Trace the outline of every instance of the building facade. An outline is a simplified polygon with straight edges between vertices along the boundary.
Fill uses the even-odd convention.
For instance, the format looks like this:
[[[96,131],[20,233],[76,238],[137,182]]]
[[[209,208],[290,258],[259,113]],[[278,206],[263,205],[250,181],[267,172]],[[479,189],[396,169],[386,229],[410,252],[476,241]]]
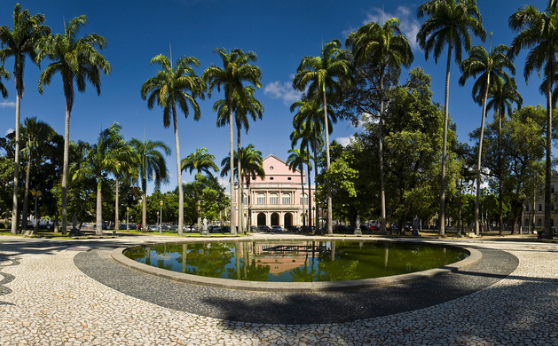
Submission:
[[[247,225],[247,218],[250,217],[250,225],[255,226],[265,225],[269,226],[278,225],[283,227],[296,226],[303,226],[303,220],[308,220],[308,199],[309,193],[305,175],[303,172],[304,195],[302,191],[301,180],[301,175],[299,170],[292,172],[284,161],[273,155],[269,155],[263,161],[263,168],[265,172],[265,178],[250,179],[250,184],[244,183],[244,224]],[[238,215],[238,186],[234,186],[235,215]],[[311,186],[312,191],[311,195],[314,196],[314,186]],[[312,196],[312,205],[314,205],[314,199]],[[238,226],[238,220],[236,222]]]
[[[544,227],[545,212],[544,193],[544,186],[541,186],[540,191],[530,196],[524,201],[523,208],[523,216],[521,222],[521,226],[523,229],[536,230],[542,230]],[[555,208],[555,193],[558,192],[558,172],[552,170],[551,189],[551,218],[550,220],[551,228],[555,229],[558,224],[556,220],[558,217]]]

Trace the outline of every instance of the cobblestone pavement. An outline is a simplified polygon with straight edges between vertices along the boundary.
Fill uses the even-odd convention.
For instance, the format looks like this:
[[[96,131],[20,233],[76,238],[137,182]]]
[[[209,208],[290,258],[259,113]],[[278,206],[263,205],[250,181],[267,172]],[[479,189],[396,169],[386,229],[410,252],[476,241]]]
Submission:
[[[556,260],[558,245],[509,239],[454,241],[508,252],[519,258],[519,266],[507,277],[487,288],[448,302],[413,311],[343,323],[315,324],[263,324],[222,320],[169,309],[129,296],[106,286],[87,276],[74,265],[74,257],[89,246],[99,248],[142,242],[148,239],[143,237],[76,241],[27,239],[12,237],[0,237],[0,346],[15,345],[558,345],[558,330],[555,325],[558,320],[558,264]]]

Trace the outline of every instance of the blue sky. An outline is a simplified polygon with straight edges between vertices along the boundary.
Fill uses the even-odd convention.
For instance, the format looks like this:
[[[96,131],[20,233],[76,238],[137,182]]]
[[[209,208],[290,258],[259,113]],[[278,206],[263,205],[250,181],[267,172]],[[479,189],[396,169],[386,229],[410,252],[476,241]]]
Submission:
[[[242,133],[243,146],[252,143],[265,156],[273,154],[285,160],[290,146],[289,136],[292,131],[292,115],[288,108],[300,95],[291,88],[291,80],[303,56],[319,56],[322,43],[337,38],[343,42],[348,34],[369,21],[382,21],[382,8],[385,19],[395,16],[400,19],[402,31],[409,37],[415,56],[412,68],[420,66],[432,77],[433,99],[443,104],[445,76],[445,54],[436,65],[432,56],[427,62],[414,40],[422,20],[416,19],[416,9],[423,1],[391,1],[383,3],[378,1],[287,0],[277,1],[219,0],[113,1],[38,0],[21,2],[31,14],[43,13],[54,34],[62,31],[64,22],[85,13],[90,21],[81,31],[83,35],[95,32],[107,38],[108,47],[102,52],[111,64],[113,71],[110,76],[103,76],[100,97],[89,84],[85,93],[76,95],[71,119],[70,140],[95,142],[100,130],[118,121],[122,126],[125,139],[136,138],[165,141],[174,152],[166,159],[172,181],[161,190],[170,190],[176,186],[175,146],[172,127],[164,129],[161,108],[150,110],[140,96],[141,84],[156,74],[157,68],[149,65],[150,59],[159,54],[169,55],[170,44],[173,60],[183,55],[197,57],[200,61],[199,74],[212,63],[221,67],[219,57],[211,52],[215,47],[236,48],[255,52],[258,56],[257,65],[262,69],[262,89],[255,94],[265,107],[263,119],[251,124],[248,134]],[[213,97],[200,102],[201,118],[198,122],[181,114],[178,119],[181,156],[185,157],[198,148],[205,147],[215,156],[218,165],[229,153],[229,128],[216,128],[212,104],[223,96],[214,92]],[[36,89],[40,69],[28,61],[24,78],[26,89],[21,105],[22,119],[35,116],[63,134],[65,102],[59,75],[55,77],[41,96]],[[451,68],[450,103],[449,109],[457,128],[459,141],[469,142],[469,132],[480,126],[481,109],[471,98],[472,79],[463,87],[458,86],[459,70],[455,62]],[[527,2],[514,0],[480,0],[478,4],[486,31],[493,32],[492,45],[510,44],[515,34],[507,26],[508,17]],[[538,91],[540,80],[536,74],[532,75],[527,86],[523,75],[524,53],[515,60],[518,86],[526,105],[546,104]],[[15,126],[15,92],[12,81],[6,81],[10,97],[0,101],[0,135],[4,135]],[[339,122],[330,138],[345,142],[358,130],[346,122]],[[3,0],[0,4],[0,24],[11,27],[13,8],[16,2]],[[528,2],[543,11],[547,1],[537,0]],[[7,59],[5,66],[8,71],[13,71],[13,59]],[[194,178],[185,172],[182,180],[189,181]],[[402,75],[402,83],[407,77],[405,70]],[[45,59],[42,68],[50,62]],[[474,45],[482,43],[475,39]]]

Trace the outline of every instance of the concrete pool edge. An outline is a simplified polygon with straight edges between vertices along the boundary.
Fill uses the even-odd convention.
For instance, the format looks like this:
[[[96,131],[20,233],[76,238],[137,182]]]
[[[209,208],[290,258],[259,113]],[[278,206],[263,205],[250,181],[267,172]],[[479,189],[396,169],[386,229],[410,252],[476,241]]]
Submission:
[[[123,254],[126,250],[142,246],[169,243],[165,242],[150,243],[129,247],[120,247],[111,251],[111,257],[118,263],[145,273],[185,283],[232,289],[252,291],[278,291],[291,292],[312,291],[316,292],[323,291],[338,291],[343,290],[379,287],[410,283],[461,270],[476,264],[482,260],[482,253],[474,248],[462,246],[457,246],[445,243],[436,243],[414,239],[410,241],[406,240],[382,239],[376,238],[372,239],[352,238],[347,237],[342,240],[354,240],[368,242],[391,242],[422,243],[434,246],[443,246],[459,248],[469,252],[469,256],[462,260],[442,267],[411,273],[379,278],[341,281],[321,282],[302,282],[296,283],[292,282],[286,283],[274,282],[246,281],[205,277],[171,271],[140,263],[128,258]],[[188,241],[172,242],[172,244],[183,244],[229,241],[247,241],[243,238],[233,240],[229,238],[212,238],[210,239],[189,239]],[[326,237],[308,237],[298,238],[281,238],[286,241],[299,240],[331,241],[333,239]],[[257,241],[278,241],[279,239],[271,237],[260,237]]]

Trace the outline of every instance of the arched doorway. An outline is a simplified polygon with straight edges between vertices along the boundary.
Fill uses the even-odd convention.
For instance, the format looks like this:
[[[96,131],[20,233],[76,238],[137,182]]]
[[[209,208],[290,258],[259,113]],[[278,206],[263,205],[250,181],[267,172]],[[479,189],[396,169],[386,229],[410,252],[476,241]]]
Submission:
[[[291,213],[286,213],[284,216],[284,227],[286,228],[292,226],[292,221],[293,217]]]
[[[266,225],[266,217],[264,213],[259,213],[257,217],[257,225],[260,226]]]
[[[273,213],[271,216],[271,223],[272,227],[274,225],[279,225],[279,217],[278,213]]]

